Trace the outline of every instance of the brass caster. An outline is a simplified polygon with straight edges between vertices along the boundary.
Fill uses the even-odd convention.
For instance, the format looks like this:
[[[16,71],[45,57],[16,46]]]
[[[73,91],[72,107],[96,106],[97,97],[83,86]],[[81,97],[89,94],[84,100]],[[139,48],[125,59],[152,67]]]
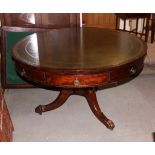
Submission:
[[[39,106],[35,108],[35,112],[41,115],[42,115],[43,110],[42,112],[42,106],[40,104]]]
[[[111,129],[112,130],[113,130],[115,126],[113,122],[111,121],[113,120],[109,120],[105,122],[107,123],[106,124],[107,128]]]

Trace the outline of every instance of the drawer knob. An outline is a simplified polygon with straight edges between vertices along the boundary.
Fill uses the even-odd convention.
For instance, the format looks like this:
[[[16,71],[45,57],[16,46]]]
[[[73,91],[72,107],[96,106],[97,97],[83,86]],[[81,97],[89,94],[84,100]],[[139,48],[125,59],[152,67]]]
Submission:
[[[74,86],[79,86],[80,84],[80,82],[78,78],[76,76],[76,79],[74,81]]]
[[[21,74],[23,77],[26,73],[24,69],[23,69],[21,73]]]
[[[135,75],[136,74],[136,70],[133,66],[130,70],[131,75]]]

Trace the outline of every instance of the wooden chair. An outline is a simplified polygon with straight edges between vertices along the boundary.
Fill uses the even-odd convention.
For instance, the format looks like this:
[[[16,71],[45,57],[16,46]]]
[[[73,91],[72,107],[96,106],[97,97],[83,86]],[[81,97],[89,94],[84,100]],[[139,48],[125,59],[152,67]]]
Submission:
[[[145,38],[146,43],[148,41],[149,29],[149,23],[151,15],[150,13],[116,13],[116,30],[120,30],[125,31],[132,33],[133,33],[140,36],[140,37],[144,36]],[[136,28],[132,30],[126,30],[126,21],[130,19],[135,19],[136,21]],[[139,19],[143,19],[142,32],[138,32],[139,23],[138,25],[138,23]],[[122,19],[124,23],[123,25],[123,29],[120,29],[119,27],[119,23],[120,19]]]
[[[38,13],[34,14],[22,14],[19,13],[15,14],[1,14],[1,19],[2,23],[1,32],[2,33],[1,40],[2,47],[1,54],[1,81],[2,87],[3,89],[12,88],[28,88],[35,87],[21,79],[16,73],[10,54],[10,48],[18,41],[22,38],[35,32],[42,31],[44,31],[57,28],[72,27],[78,27],[79,25],[79,14],[60,13],[60,14],[53,13],[45,14]]]

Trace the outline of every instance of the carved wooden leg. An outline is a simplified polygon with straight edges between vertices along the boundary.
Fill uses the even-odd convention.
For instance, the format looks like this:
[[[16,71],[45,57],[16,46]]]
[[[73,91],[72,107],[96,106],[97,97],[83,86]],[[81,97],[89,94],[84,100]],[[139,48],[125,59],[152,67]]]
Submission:
[[[111,129],[113,129],[115,125],[114,124],[111,120],[106,117],[101,110],[98,104],[95,91],[93,88],[88,88],[86,89],[62,89],[60,93],[56,99],[51,103],[47,105],[38,105],[40,106],[36,107],[35,112],[40,113],[38,114],[42,114],[42,112],[50,111],[51,110],[55,109],[59,107],[63,104],[64,104],[66,100],[67,100],[69,96],[75,94],[75,95],[79,95],[84,96],[87,100],[90,107],[95,116],[108,128]]]
[[[36,107],[35,112],[41,114],[43,113],[41,112],[44,112],[52,110],[57,108],[64,104],[65,102],[68,98],[73,92],[72,90],[68,90],[62,89],[60,92],[60,93],[56,99],[51,103],[46,105],[38,105],[40,106]]]
[[[95,90],[93,88],[91,89],[92,88],[85,90],[85,92],[83,96],[85,96],[91,109],[94,114],[107,128],[112,129],[115,127],[114,123],[104,115],[99,106],[98,103],[96,96]]]

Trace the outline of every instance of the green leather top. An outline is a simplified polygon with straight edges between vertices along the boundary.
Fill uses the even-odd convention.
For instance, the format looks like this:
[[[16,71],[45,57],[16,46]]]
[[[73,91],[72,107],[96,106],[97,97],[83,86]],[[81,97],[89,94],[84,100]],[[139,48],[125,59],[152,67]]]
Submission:
[[[12,53],[13,57],[21,62],[37,67],[63,69],[91,69],[96,68],[98,69],[103,68],[114,67],[131,62],[136,59],[146,54],[146,43],[139,39],[134,35],[124,32],[120,32],[112,30],[97,28],[90,28],[68,28],[56,30],[52,30],[47,32],[40,32],[36,34],[33,34],[23,39],[15,45]]]

